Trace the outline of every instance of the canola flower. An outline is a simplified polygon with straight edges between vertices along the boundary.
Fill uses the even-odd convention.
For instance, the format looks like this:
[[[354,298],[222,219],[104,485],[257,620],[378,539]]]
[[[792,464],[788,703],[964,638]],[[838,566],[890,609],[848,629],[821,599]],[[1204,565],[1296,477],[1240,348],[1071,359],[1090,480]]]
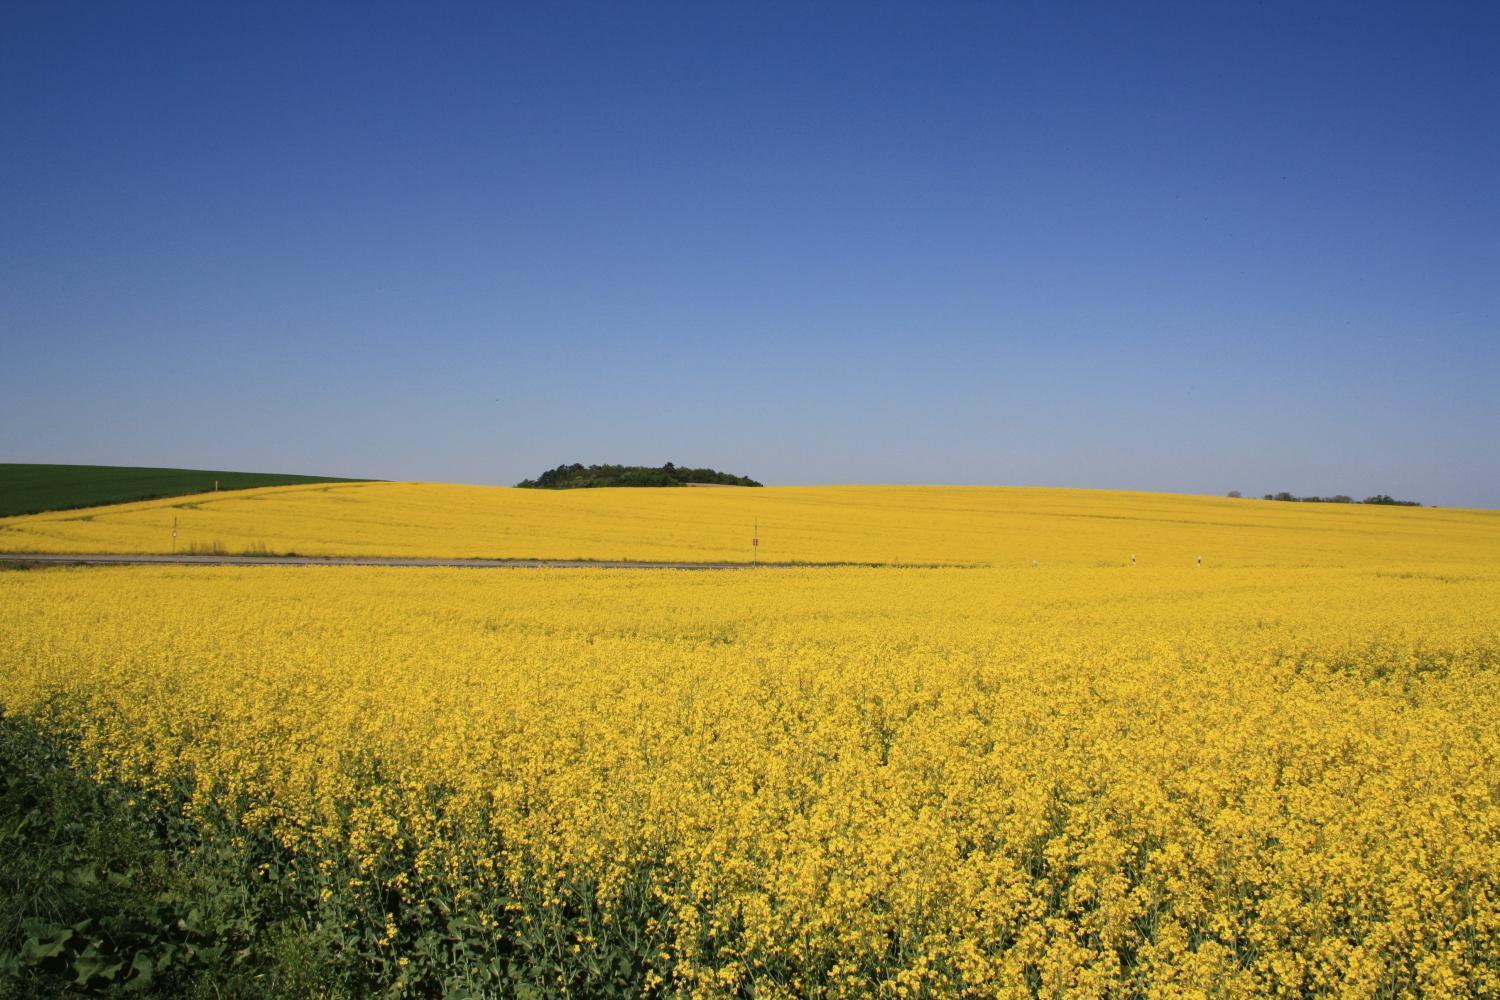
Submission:
[[[752,527],[758,525],[761,561],[1119,566],[1137,554],[1141,566],[1234,566],[1365,566],[1427,561],[1494,564],[1500,557],[1500,512],[1285,503],[1210,497],[1056,489],[928,487],[845,487],[608,489],[553,491],[411,483],[355,483],[263,488],[0,519],[0,552],[150,553],[219,548],[231,553],[634,560],[750,562]]]
[[[74,736],[81,767],[140,788],[144,799],[247,842],[271,842],[287,861],[263,873],[299,893],[392,994],[799,996],[1498,996],[1500,985],[1500,568],[1480,560],[1428,560],[1374,567],[1018,567],[991,569],[806,569],[727,573],[236,568],[86,568],[0,574],[0,702]]]

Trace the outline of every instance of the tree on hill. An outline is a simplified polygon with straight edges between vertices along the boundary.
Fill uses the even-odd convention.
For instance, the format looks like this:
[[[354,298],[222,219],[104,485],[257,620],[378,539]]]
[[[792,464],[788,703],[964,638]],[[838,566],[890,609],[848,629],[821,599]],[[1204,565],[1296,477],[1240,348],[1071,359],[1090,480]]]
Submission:
[[[1413,506],[1420,506],[1419,502],[1399,500],[1395,499],[1388,495],[1380,494],[1365,499],[1361,503],[1376,505]]]
[[[1397,500],[1388,495],[1382,494],[1369,497],[1361,501],[1355,501],[1347,495],[1320,496],[1316,495],[1299,497],[1289,492],[1282,491],[1274,494],[1266,493],[1262,499],[1287,502],[1359,504],[1420,507],[1420,503],[1415,501]]]
[[[697,484],[758,487],[763,484],[747,477],[738,476],[708,468],[685,468],[668,462],[660,467],[566,464],[547,471],[534,479],[526,479],[516,485],[520,488],[558,489],[613,487],[671,487]]]

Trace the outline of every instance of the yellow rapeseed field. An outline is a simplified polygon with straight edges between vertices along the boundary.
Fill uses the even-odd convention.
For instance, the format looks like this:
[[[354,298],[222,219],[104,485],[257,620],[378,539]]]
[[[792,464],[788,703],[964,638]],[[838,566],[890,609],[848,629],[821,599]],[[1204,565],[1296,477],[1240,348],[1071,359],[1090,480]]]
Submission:
[[[1491,514],[1287,509],[1274,505],[1079,493],[1054,512],[1032,491],[746,491],[729,515],[711,490],[565,497],[504,492],[494,507],[543,526],[533,547],[518,528],[485,548],[482,505],[455,488],[394,487],[270,492],[192,511],[226,540],[269,508],[331,550],[436,551],[438,515],[419,513],[421,497],[452,497],[462,554],[731,555],[731,523],[756,510],[829,527],[825,540],[803,528],[788,558],[1046,559],[1037,568],[813,568],[731,572],[314,568],[72,568],[0,574],[0,703],[71,738],[80,768],[139,790],[142,805],[230,835],[268,881],[338,940],[338,955],[393,995],[996,996],[1500,996],[1500,583]],[[138,505],[36,537],[62,544],[156,547],[143,532],[171,506]],[[924,542],[899,553],[881,528],[904,524]],[[589,512],[569,541],[555,505]],[[657,535],[629,535],[613,519],[658,526]],[[1199,570],[1184,558],[1201,548],[1217,558]],[[694,548],[712,526],[725,540]]]
[[[919,487],[684,488],[548,491],[412,483],[361,483],[266,488],[0,519],[0,551],[161,553],[177,549],[344,555],[750,561],[752,527],[758,523],[763,561],[826,562],[1122,565],[1134,554],[1143,565],[1180,567],[1200,557],[1217,566],[1385,565],[1413,561],[1496,564],[1500,559],[1500,512],[1285,503],[1192,496],[1055,489]]]

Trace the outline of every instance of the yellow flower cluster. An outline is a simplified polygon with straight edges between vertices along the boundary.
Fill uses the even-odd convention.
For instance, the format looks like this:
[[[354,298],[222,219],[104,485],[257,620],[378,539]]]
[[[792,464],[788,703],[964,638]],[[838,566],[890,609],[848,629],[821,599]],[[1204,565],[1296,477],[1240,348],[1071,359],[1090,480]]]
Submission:
[[[1194,496],[1028,488],[860,487],[603,489],[556,491],[408,483],[357,483],[265,488],[0,519],[0,552],[160,553],[190,550],[318,555],[415,556],[750,562],[752,533],[758,526],[761,561],[1120,566],[1136,558],[1140,566],[1242,566],[1375,565],[1419,561],[1495,564],[1500,558],[1500,512],[1289,503]]]
[[[398,987],[423,962],[412,921],[437,917],[502,955],[556,955],[536,990],[590,994],[592,977],[627,968],[641,990],[708,996],[1498,996],[1500,981],[1500,568],[1479,558],[1338,567],[1059,566],[1075,537],[1038,568],[772,570],[757,572],[419,570],[348,568],[91,568],[0,574],[0,702],[76,731],[88,765],[248,838],[271,837],[294,859],[310,896],[388,955]],[[1336,531],[1358,535],[1386,511],[1330,511]],[[1342,558],[1358,546],[1337,536],[1307,547],[1305,562]],[[1264,518],[1245,538],[1275,537],[1279,509],[1241,515],[1226,505],[1224,517]],[[1133,522],[1116,526],[1115,550],[1149,550]],[[1200,520],[1153,537],[1197,542]],[[1254,561],[1250,542],[1224,541],[1242,561]],[[1460,547],[1423,534],[1441,554]]]

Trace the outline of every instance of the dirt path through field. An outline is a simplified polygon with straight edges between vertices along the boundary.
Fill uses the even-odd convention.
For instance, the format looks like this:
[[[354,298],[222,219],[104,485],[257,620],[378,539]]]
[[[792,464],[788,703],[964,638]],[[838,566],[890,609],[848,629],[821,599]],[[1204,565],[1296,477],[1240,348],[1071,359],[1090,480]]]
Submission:
[[[725,570],[767,568],[800,568],[865,566],[870,567],[889,564],[842,562],[807,563],[766,563],[660,562],[582,560],[356,557],[271,556],[131,554],[53,554],[0,553],[0,562],[9,564],[124,565],[155,564],[233,566],[340,566],[490,568],[664,569],[685,570]]]

